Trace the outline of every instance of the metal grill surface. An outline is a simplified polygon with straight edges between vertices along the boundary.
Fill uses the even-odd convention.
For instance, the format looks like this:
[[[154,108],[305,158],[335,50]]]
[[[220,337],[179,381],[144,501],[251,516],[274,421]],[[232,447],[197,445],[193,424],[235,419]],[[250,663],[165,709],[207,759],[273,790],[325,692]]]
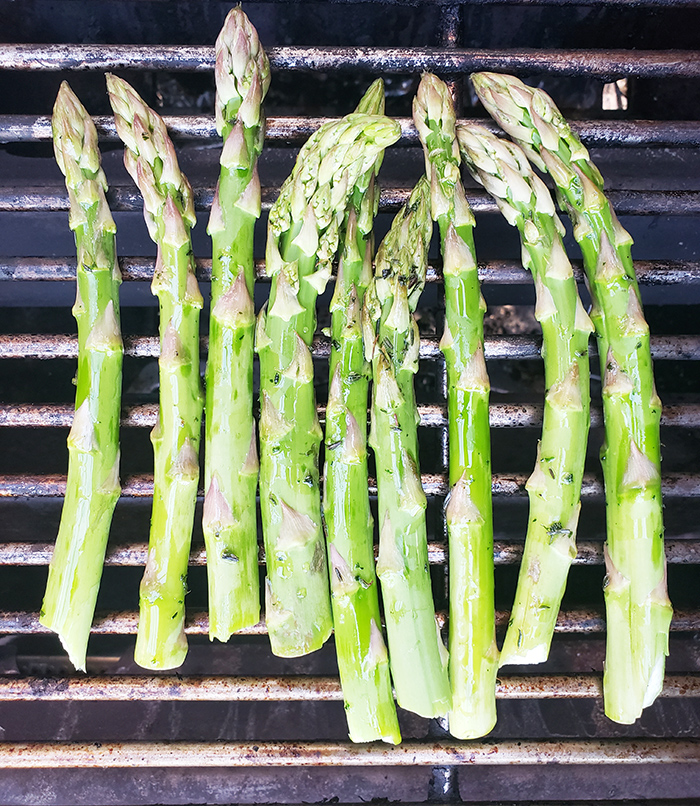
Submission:
[[[91,727],[72,731],[49,709],[45,732],[34,728],[0,743],[0,781],[6,780],[11,802],[21,802],[21,770],[43,769],[48,781],[44,802],[58,803],[80,788],[86,768],[103,770],[104,802],[184,802],[200,791],[199,802],[299,801],[318,798],[456,801],[688,797],[700,783],[700,714],[692,699],[700,696],[700,602],[691,580],[700,562],[699,502],[700,390],[692,380],[700,355],[700,328],[683,329],[683,317],[677,327],[652,329],[652,352],[670,400],[661,419],[668,450],[663,486],[669,518],[667,549],[674,614],[669,671],[661,698],[640,726],[618,730],[605,723],[601,708],[603,491],[600,470],[592,460],[584,480],[583,530],[572,575],[581,574],[558,619],[551,664],[500,676],[497,692],[506,726],[481,742],[463,743],[451,740],[441,724],[401,716],[406,741],[399,747],[353,746],[343,739],[341,695],[330,646],[320,659],[290,665],[265,656],[258,673],[240,656],[266,654],[264,622],[233,638],[228,648],[209,647],[207,613],[196,598],[186,621],[195,659],[177,675],[146,675],[128,662],[137,623],[134,590],[146,556],[147,504],[153,488],[143,449],[158,412],[152,389],[126,396],[123,414],[123,494],[105,564],[112,592],[100,598],[87,677],[72,676],[37,614],[65,483],[60,445],[73,417],[69,391],[59,386],[78,350],[70,325],[48,332],[0,326],[1,379],[36,373],[35,396],[10,393],[0,404],[0,438],[10,445],[0,466],[0,509],[5,526],[0,541],[0,648],[15,642],[17,663],[0,676],[0,726],[3,710],[18,724],[41,708],[90,706]],[[269,48],[274,77],[304,73],[413,76],[430,69],[450,80],[457,96],[466,95],[465,73],[484,68],[528,76],[689,81],[700,78],[698,49],[464,48],[462,4],[417,3],[437,13],[436,42],[397,47],[285,45]],[[691,228],[700,212],[700,167],[690,159],[700,143],[700,125],[696,121],[601,118],[573,122],[587,146],[601,149],[625,176],[609,193],[619,215],[633,217],[645,232],[660,222],[671,234]],[[486,341],[486,355],[493,377],[524,375],[516,395],[495,393],[490,412],[495,445],[494,491],[499,629],[508,624],[507,606],[521,554],[525,484],[543,411],[537,392],[540,340],[536,332],[493,328]],[[441,277],[439,261],[432,261],[422,316],[419,385],[422,446],[433,446],[421,480],[430,499],[430,558],[441,624],[446,623],[445,581],[448,561],[441,511],[446,489],[446,418],[439,336]],[[140,71],[148,76],[211,73],[214,49],[195,45],[13,44],[0,47],[0,69],[7,75],[49,73],[74,76],[93,71]],[[23,305],[42,311],[68,298],[76,270],[70,253],[33,256],[31,243],[21,255],[0,249],[0,297],[7,312]],[[229,712],[252,720],[250,730],[213,720],[216,730],[180,730],[174,724],[134,735],[108,727],[116,706],[178,707],[182,704],[277,708],[272,730],[253,718],[255,710]],[[636,263],[643,296],[653,309],[700,301],[700,240],[687,248],[663,251]],[[11,227],[15,215],[34,216],[41,226],[66,227],[67,196],[59,180],[29,171],[23,184],[0,178],[0,227]],[[149,244],[138,235],[126,239],[134,251],[120,257],[126,295],[125,353],[137,380],[158,355],[157,336],[141,329],[146,313],[129,332],[129,302],[143,309],[143,290],[154,269]],[[211,204],[218,143],[211,115],[164,115],[170,130],[193,167],[197,211],[206,214]],[[479,274],[494,308],[523,311],[530,303],[529,275],[518,262],[488,250]],[[416,131],[404,116],[398,154],[382,186],[379,227],[404,202],[421,166]],[[282,113],[267,120],[267,148],[288,168],[295,149],[328,117]],[[39,148],[50,141],[50,120],[44,107],[31,114],[0,114],[0,143]],[[120,228],[135,227],[142,202],[137,190],[118,174],[114,157],[107,165],[117,176],[108,196]],[[143,784],[119,795],[110,768],[182,773],[176,784]],[[635,169],[688,156],[689,181],[636,181]],[[471,187],[467,196],[486,232],[499,238],[495,203]],[[549,789],[532,769],[555,763],[570,767],[569,788]],[[262,208],[269,211],[285,173],[271,165]],[[114,149],[116,135],[111,117],[95,116],[103,147]],[[329,343],[319,334],[312,350],[317,371],[328,358]],[[495,767],[510,784],[488,788],[478,771]],[[196,538],[190,561],[193,576],[203,573],[205,550]],[[305,789],[298,774],[304,767],[321,772],[320,782]],[[196,267],[202,284],[210,280],[211,261],[200,256]],[[635,765],[637,787],[621,788],[625,767]],[[34,463],[18,446],[57,454]],[[592,409],[592,428],[601,432],[600,391]],[[692,7],[698,3],[647,0],[650,7]],[[628,7],[630,0],[589,1],[588,6]],[[259,294],[266,294],[265,265],[258,260]],[[75,802],[92,802],[97,790],[87,789]],[[281,767],[293,769],[285,784],[275,773]],[[188,712],[170,711],[169,718],[181,724]],[[538,0],[569,6],[569,0]]]

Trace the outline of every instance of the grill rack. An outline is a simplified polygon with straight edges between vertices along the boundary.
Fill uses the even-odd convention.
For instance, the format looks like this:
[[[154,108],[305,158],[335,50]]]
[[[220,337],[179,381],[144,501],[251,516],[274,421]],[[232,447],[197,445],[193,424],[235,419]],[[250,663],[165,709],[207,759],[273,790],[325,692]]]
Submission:
[[[0,744],[0,769],[28,767],[147,766],[223,766],[423,765],[436,768],[470,764],[617,764],[697,762],[700,748],[693,741],[671,740],[573,740],[565,742],[405,742],[400,748],[356,747],[346,743],[218,743],[185,744],[139,743],[90,745],[36,744]],[[443,48],[272,48],[269,52],[273,70],[356,70],[380,74],[429,69],[452,79],[466,71],[489,69],[600,77],[700,77],[700,55],[694,51],[482,51],[457,49],[460,3],[441,5]],[[296,676],[292,678],[230,678],[94,677],[56,681],[38,679],[0,679],[0,701],[62,700],[338,700],[340,695],[336,678]],[[115,46],[17,45],[0,50],[0,69],[31,70],[137,69],[208,71],[213,67],[213,48]],[[594,121],[577,125],[587,145],[648,146],[695,146],[700,144],[700,128],[694,122]],[[581,675],[505,675],[499,683],[499,698],[599,698],[600,677]],[[692,215],[700,213],[700,193],[693,191],[618,191],[610,194],[619,213],[635,215]],[[0,336],[0,359],[75,357],[76,339],[62,336]],[[0,280],[69,281],[75,274],[70,259],[0,258]],[[72,416],[71,406],[1,405],[0,427],[66,428]],[[66,193],[49,187],[0,189],[0,211],[66,211]],[[638,264],[640,283],[651,285],[700,285],[700,264],[688,261],[649,261]],[[0,497],[61,497],[65,477],[0,476]],[[0,142],[36,142],[50,139],[50,117],[0,116]],[[270,119],[266,138],[271,142],[300,143],[325,119],[289,117]],[[0,565],[45,565],[50,557],[51,543],[1,543]],[[700,360],[700,337],[658,336],[651,342],[655,359]],[[531,337],[498,337],[487,340],[486,357],[538,359],[539,341]],[[540,406],[491,404],[492,427],[525,427],[540,424]],[[205,141],[216,137],[211,119],[201,117],[165,118],[177,138]],[[494,261],[480,267],[482,282],[505,285],[528,282],[528,274],[514,262]],[[561,613],[558,631],[578,633],[605,631],[601,613],[575,611]],[[700,498],[700,474],[664,474],[664,492],[667,497]],[[136,623],[135,613],[99,614],[92,631],[97,634],[133,634]],[[0,613],[0,634],[42,634],[34,613]],[[667,542],[669,563],[700,563],[700,537]],[[700,679],[697,675],[667,676],[663,697],[700,696]],[[664,426],[694,427],[700,423],[700,406],[685,405],[665,408]],[[108,565],[141,565],[145,556],[145,543],[110,548]],[[526,476],[501,474],[494,477],[494,496],[523,496]],[[122,425],[144,429],[155,422],[154,405],[127,407]],[[115,211],[141,210],[141,198],[135,189],[111,189],[110,202]],[[120,259],[126,280],[148,280],[154,262],[130,257]],[[152,357],[158,354],[155,337],[126,337],[126,356]],[[576,564],[602,564],[601,543],[581,541]],[[421,425],[445,430],[445,409],[435,405],[421,407]],[[676,612],[672,629],[683,632],[700,630],[700,611]],[[148,497],[150,478],[141,476],[125,479],[124,496]],[[382,189],[381,210],[397,210],[408,194],[402,188]],[[517,564],[522,547],[496,542],[496,563]],[[495,204],[483,193],[471,191],[468,199],[478,214],[496,212]],[[445,496],[445,476],[422,476],[428,495]],[[207,614],[189,613],[187,633],[206,634]],[[440,360],[436,339],[423,339],[420,358]],[[447,559],[444,541],[430,544],[430,562],[443,565]],[[603,488],[598,477],[585,478],[583,496],[601,497]],[[114,124],[107,118],[95,118],[102,139],[115,140]],[[198,210],[208,210],[214,188],[199,188],[195,196]],[[402,144],[416,144],[416,136],[409,121],[402,120]],[[313,357],[326,358],[329,348],[324,339],[316,339]],[[262,209],[268,209],[276,196],[276,188],[264,188]],[[208,280],[211,262],[198,261],[198,279]],[[204,564],[203,549],[194,548],[191,565]],[[439,267],[433,266],[428,281],[440,283]],[[670,0],[647,0],[646,5],[676,5]],[[602,4],[631,4],[630,0],[597,0]],[[447,800],[457,794],[449,786],[442,792]],[[600,425],[600,411],[592,411],[593,425]],[[249,630],[249,634],[264,634],[263,624]],[[258,265],[258,277],[264,282],[264,265]],[[500,612],[497,617],[502,625],[508,614]]]

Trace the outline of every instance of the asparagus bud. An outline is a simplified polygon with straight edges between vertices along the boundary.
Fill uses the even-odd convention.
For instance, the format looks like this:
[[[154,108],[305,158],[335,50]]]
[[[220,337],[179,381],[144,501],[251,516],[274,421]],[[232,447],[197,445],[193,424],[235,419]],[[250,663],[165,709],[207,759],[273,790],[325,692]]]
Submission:
[[[425,153],[426,174],[430,179],[432,216],[440,228],[445,296],[445,332],[440,346],[445,356],[448,382],[449,478],[451,490],[446,507],[449,546],[450,598],[449,638],[452,708],[449,718],[450,732],[461,739],[475,738],[489,733],[496,721],[495,685],[498,666],[498,653],[495,638],[495,621],[489,415],[488,408],[490,387],[483,355],[483,319],[485,308],[479,285],[473,238],[474,218],[468,205],[460,175],[460,154],[456,136],[454,106],[447,86],[432,74],[423,75],[413,106],[413,116]]]
[[[672,610],[666,592],[660,469],[660,403],[654,385],[648,328],[644,322],[630,250],[632,239],[620,224],[603,191],[603,178],[584,147],[547,94],[529,87],[513,77],[484,73],[473,76],[474,86],[487,109],[541,169],[549,171],[556,185],[559,204],[572,218],[575,237],[582,249],[585,272],[593,301],[593,316],[604,377],[612,361],[630,381],[627,390],[603,388],[603,401],[606,435],[601,457],[606,487],[608,572],[605,591],[608,626],[604,684],[605,713],[613,720],[631,724],[661,692]],[[636,474],[635,450],[642,454],[656,472]],[[626,483],[628,467],[635,483]]]
[[[100,165],[97,133],[91,118],[67,83],[63,81],[54,106],[52,125],[56,161],[65,176],[70,204],[69,224],[74,233],[77,249],[77,296],[73,312],[77,322],[79,350],[74,421],[68,438],[69,462],[65,499],[40,616],[41,623],[56,632],[76,669],[85,671],[86,653],[113,511],[120,493],[119,478],[119,426],[123,348],[119,323],[119,287],[121,279],[116,257],[115,238],[116,229],[105,198],[107,183]]]
[[[158,296],[160,313],[160,349],[159,370],[160,400],[158,421],[151,435],[154,451],[154,488],[148,556],[140,591],[140,614],[135,652],[136,663],[147,668],[168,669],[181,665],[187,653],[187,642],[184,634],[186,581],[199,475],[198,455],[202,410],[202,396],[199,372],[199,317],[202,301],[195,276],[190,231],[195,222],[192,194],[189,183],[179,169],[175,152],[162,120],[124,80],[108,74],[107,83],[119,135],[126,145],[125,164],[144,196],[144,213],[151,237],[157,243],[158,253],[152,286],[153,293]]]

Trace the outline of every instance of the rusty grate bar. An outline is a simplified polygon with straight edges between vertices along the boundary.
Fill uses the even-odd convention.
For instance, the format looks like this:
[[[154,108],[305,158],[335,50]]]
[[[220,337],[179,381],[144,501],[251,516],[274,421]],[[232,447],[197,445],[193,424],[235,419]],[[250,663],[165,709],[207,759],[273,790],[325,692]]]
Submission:
[[[606,194],[619,215],[673,215],[686,216],[700,214],[700,191],[661,191],[611,190]],[[0,187],[0,212],[52,212],[68,210],[68,197],[64,188],[47,186],[23,188]],[[143,203],[142,198],[137,188],[112,186],[107,195],[111,210],[121,212],[128,211],[141,212]],[[406,203],[411,188],[381,188],[379,211],[396,212]],[[474,212],[493,214],[499,212],[496,202],[483,190],[467,189],[467,199]],[[210,211],[215,188],[198,188],[194,190],[194,208],[199,211]],[[263,187],[262,192],[262,210],[269,210],[280,192],[277,187]]]
[[[39,542],[2,542],[0,546],[0,566],[44,566],[49,564],[53,551],[53,543]],[[105,565],[115,567],[144,566],[147,558],[147,543],[134,542],[109,546],[105,558]],[[672,564],[700,564],[700,540],[690,539],[666,539],[664,544],[667,563]],[[572,563],[585,566],[604,565],[602,541],[577,541],[577,556]],[[513,565],[521,563],[523,544],[518,542],[494,540],[494,561],[496,565]],[[443,565],[448,561],[445,542],[428,542],[428,558],[431,565]],[[202,544],[193,546],[189,562],[190,566],[206,566],[206,552]],[[265,563],[264,548],[259,545],[259,564]]]
[[[120,676],[60,678],[22,678],[0,677],[0,702],[33,701],[184,701],[191,702],[214,701],[218,702],[301,701],[342,701],[342,695],[339,678],[330,676],[256,677],[182,676],[163,675],[159,676]],[[496,682],[496,697],[502,699],[602,699],[602,680],[599,674],[501,676]],[[666,676],[661,696],[665,698],[700,697],[700,675]]]
[[[15,427],[32,428],[57,427],[68,428],[72,425],[74,408],[67,404],[0,404],[0,427]],[[490,405],[490,426],[497,428],[521,428],[538,426],[542,424],[543,406],[534,404],[514,404],[496,403]],[[663,426],[692,428],[700,426],[700,403],[663,407],[661,422]],[[121,421],[121,427],[152,428],[157,423],[157,404],[143,404],[125,407]],[[442,428],[447,426],[446,407],[429,403],[418,407],[421,427]],[[602,408],[594,407],[591,412],[591,427],[603,426]],[[325,418],[325,407],[318,406],[319,419],[323,425]]]
[[[571,121],[572,127],[589,147],[610,146],[648,147],[653,146],[700,146],[700,130],[694,121],[605,120]],[[268,143],[278,145],[299,145],[307,140],[320,126],[334,118],[285,116],[268,118],[266,126],[266,139]],[[51,116],[21,115],[0,115],[0,143],[51,141]],[[174,139],[206,140],[219,141],[213,118],[206,116],[167,116],[162,117]],[[119,142],[112,116],[93,116],[101,140]],[[410,117],[394,118],[401,126],[400,145],[418,144],[417,133]],[[477,123],[502,136],[502,130],[490,119],[464,118],[459,123]]]
[[[608,79],[632,76],[647,78],[658,77],[700,77],[700,54],[693,50],[605,50],[477,49],[374,47],[316,47],[288,46],[268,48],[267,52],[273,69],[327,72],[345,70],[391,73],[414,73],[428,70],[447,75],[484,70],[506,71],[530,75],[541,73],[572,76],[577,75]],[[175,70],[206,72],[214,69],[214,48],[206,46],[30,44],[5,44],[0,51],[0,68],[27,71],[86,70]]]
[[[602,635],[605,631],[605,617],[602,611],[588,610],[562,610],[557,617],[555,632],[566,635]],[[90,632],[94,635],[136,635],[139,618],[138,610],[128,612],[96,613]],[[0,611],[0,635],[53,635],[52,631],[39,622],[39,614],[35,613]],[[695,632],[700,630],[700,610],[675,610],[671,624],[671,632]],[[209,615],[205,612],[188,612],[185,627],[187,635],[209,635]],[[268,635],[264,620],[257,624],[239,631],[235,635]],[[510,618],[510,612],[506,610],[496,610],[496,627],[502,628],[506,627]],[[441,629],[445,627],[447,620],[446,613],[435,613]]]
[[[207,767],[344,767],[474,765],[502,766],[508,764],[529,765],[552,764],[619,765],[697,763],[700,752],[700,742],[689,740],[534,740],[491,742],[405,742],[397,747],[375,744],[362,746],[343,742],[219,742],[185,743],[181,742],[79,743],[0,743],[0,769],[40,768],[121,768],[180,767],[189,769]]]
[[[62,497],[65,492],[66,476],[57,474],[45,475],[8,475],[0,475],[0,498],[23,497],[51,498]],[[662,477],[662,492],[666,498],[700,498],[700,474],[668,473]],[[524,497],[528,494],[525,487],[529,474],[502,473],[492,475],[492,491],[495,498]],[[122,498],[147,498],[152,496],[152,476],[143,474],[128,476],[122,480]],[[426,495],[432,497],[445,497],[448,491],[447,480],[445,474],[422,474],[421,483]],[[584,474],[581,494],[583,498],[598,499],[603,498],[604,490],[602,480],[591,474]],[[376,480],[369,478],[369,491],[371,495],[377,495]],[[203,489],[198,494],[203,499]]]
[[[77,358],[77,337],[62,335],[6,334],[0,336],[0,359],[32,359]],[[487,359],[540,359],[541,337],[516,335],[518,336],[495,336],[485,339],[485,355]],[[700,360],[700,336],[665,336],[659,335],[651,338],[652,357],[657,360]],[[125,355],[140,358],[156,358],[159,354],[158,338],[154,336],[124,336]],[[420,345],[420,359],[442,360],[438,338],[422,338]],[[326,337],[317,335],[312,346],[312,355],[316,358],[327,358],[330,352],[330,344]],[[204,336],[199,344],[202,354],[206,353],[208,340]],[[596,355],[595,345],[591,344],[590,355]]]
[[[75,259],[50,257],[0,257],[0,281],[75,281]],[[700,262],[692,261],[634,261],[637,278],[641,285],[655,286],[676,285],[700,285]],[[495,260],[478,264],[480,282],[490,285],[530,284],[532,280],[530,273],[519,262],[511,260]],[[151,282],[155,261],[151,258],[128,256],[119,258],[123,281]],[[197,258],[196,263],[198,280],[207,282],[211,280],[211,259]],[[441,263],[432,261],[428,267],[427,281],[432,283],[442,281]],[[256,273],[258,281],[269,282],[269,277],[266,273],[264,260],[258,259],[256,263]],[[573,262],[575,276],[578,282],[585,281],[581,260]]]
[[[560,634],[593,635],[605,633],[605,618],[602,610],[574,610],[559,612],[554,632]],[[136,635],[139,616],[138,611],[123,612],[96,613],[91,630],[92,635]],[[0,613],[0,634],[41,635],[52,635],[53,631],[39,623],[39,614],[25,611],[13,612],[5,611]],[[670,631],[677,632],[695,632],[700,630],[700,611],[675,609]],[[207,612],[190,612],[187,615],[185,631],[189,636],[208,636],[209,622]],[[265,624],[263,620],[256,625],[242,630],[235,634],[249,636],[267,634]],[[511,612],[496,610],[496,627],[506,628]],[[442,630],[447,622],[446,612],[437,612],[436,617],[439,625]]]

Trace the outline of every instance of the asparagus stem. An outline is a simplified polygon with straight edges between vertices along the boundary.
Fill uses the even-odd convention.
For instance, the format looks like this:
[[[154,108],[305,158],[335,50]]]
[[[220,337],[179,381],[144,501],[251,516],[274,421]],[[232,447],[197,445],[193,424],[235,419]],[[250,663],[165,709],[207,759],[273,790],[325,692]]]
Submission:
[[[260,358],[261,386],[260,442],[261,446],[260,492],[267,565],[266,594],[266,621],[274,654],[295,657],[320,648],[331,632],[331,612],[321,515],[318,470],[319,446],[322,436],[316,412],[312,361],[309,348],[315,331],[315,300],[330,278],[331,262],[338,248],[339,230],[355,184],[372,168],[379,154],[399,137],[399,125],[383,117],[358,114],[322,126],[301,149],[294,170],[284,184],[269,218],[266,262],[272,281],[269,303],[259,316],[256,345]]]
[[[154,451],[154,489],[148,557],[140,589],[140,614],[134,659],[141,667],[166,670],[183,664],[188,648],[184,631],[186,582],[199,474],[198,453],[202,411],[202,396],[199,372],[199,314],[203,303],[195,275],[190,233],[195,220],[191,187],[180,169],[163,121],[123,79],[107,74],[107,83],[118,134],[125,144],[125,165],[144,197],[144,215],[150,236],[159,247],[151,291],[158,296],[160,312],[159,419],[151,435]]]
[[[460,175],[453,102],[447,86],[432,74],[424,74],[413,105],[413,117],[425,152],[426,172],[430,180],[432,218],[438,222],[441,238],[445,299],[445,332],[440,346],[445,356],[448,381],[449,477],[451,491],[446,508],[449,547],[450,601],[449,640],[452,707],[449,717],[450,733],[461,739],[477,738],[490,732],[496,721],[495,687],[498,664],[495,623],[489,412],[489,384],[483,352],[483,319],[486,307],[479,287],[473,237],[474,219],[466,199]]]
[[[556,185],[559,204],[573,219],[575,237],[582,249],[585,271],[593,302],[592,319],[596,330],[603,380],[603,398],[606,438],[601,454],[606,489],[607,525],[605,600],[607,612],[607,648],[604,677],[605,713],[616,722],[632,723],[661,692],[672,609],[668,599],[663,538],[659,428],[661,404],[654,386],[648,326],[643,316],[639,292],[630,253],[632,238],[622,227],[603,191],[603,179],[587,152],[546,93],[532,89],[511,77],[484,73],[473,77],[475,87],[486,108],[521,146],[540,169],[549,171]]]
[[[531,270],[536,288],[535,315],[542,327],[546,393],[542,432],[535,469],[527,484],[530,505],[529,522],[515,600],[501,654],[501,665],[541,663],[547,659],[570,565],[576,554],[576,534],[589,424],[590,392],[587,344],[593,326],[581,303],[572,270],[562,243],[563,226],[557,216],[548,190],[532,170],[521,148],[498,138],[479,125],[458,128],[458,139],[471,174],[495,197],[506,219],[520,231],[524,265]]]
[[[372,277],[373,228],[378,192],[374,177],[381,164],[381,155],[371,170],[358,181],[345,217],[343,249],[331,309],[331,350],[329,375],[331,379],[326,412],[325,455],[323,509],[331,568],[331,598],[336,650],[350,738],[357,743],[382,739],[397,745],[401,740],[391,684],[388,655],[381,630],[381,620],[375,570],[372,517],[369,503],[366,434],[368,392],[370,367],[364,356],[361,322],[361,309],[366,289]],[[355,112],[380,115],[385,111],[383,81],[376,80],[362,99]]]
[[[235,632],[258,622],[260,613],[256,501],[258,471],[257,447],[253,411],[253,370],[255,321],[253,301],[254,283],[253,239],[255,223],[260,214],[260,186],[256,164],[263,145],[265,121],[260,107],[269,85],[269,63],[259,43],[257,33],[239,6],[229,12],[216,44],[216,128],[224,139],[219,182],[208,227],[212,240],[212,300],[208,359],[206,375],[205,490],[203,529],[207,556],[210,637],[225,641]]]
[[[116,258],[115,238],[116,228],[105,198],[106,180],[100,165],[97,133],[91,118],[67,83],[63,81],[54,106],[52,125],[56,160],[65,177],[70,203],[69,226],[74,231],[77,250],[77,293],[73,313],[77,323],[79,347],[75,415],[68,439],[69,463],[65,500],[40,617],[41,623],[57,633],[75,668],[85,671],[87,645],[96,602],[113,511],[119,496],[119,425],[123,348],[119,323],[119,288],[121,277]]]
[[[389,646],[391,668],[398,705],[428,718],[445,715],[450,708],[451,700],[447,669],[448,657],[436,622],[428,561],[425,512],[426,498],[421,485],[418,461],[417,416],[413,380],[418,367],[419,335],[413,313],[425,282],[428,249],[432,228],[430,213],[430,187],[424,176],[412,192],[407,205],[400,211],[377,253],[374,277],[366,293],[363,313],[366,355],[372,361],[373,387],[369,444],[374,449],[377,476],[380,537],[377,571],[381,584]]]

